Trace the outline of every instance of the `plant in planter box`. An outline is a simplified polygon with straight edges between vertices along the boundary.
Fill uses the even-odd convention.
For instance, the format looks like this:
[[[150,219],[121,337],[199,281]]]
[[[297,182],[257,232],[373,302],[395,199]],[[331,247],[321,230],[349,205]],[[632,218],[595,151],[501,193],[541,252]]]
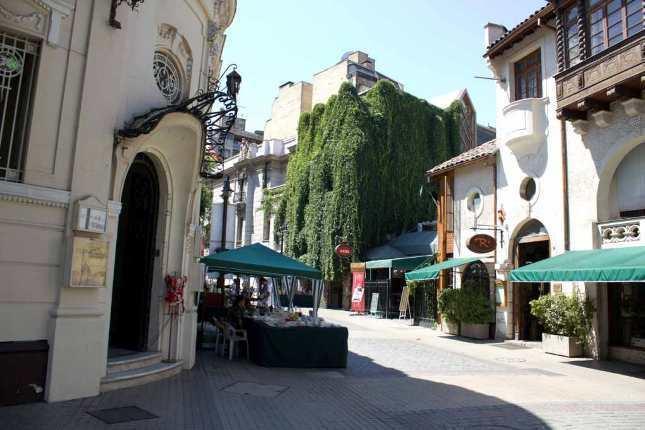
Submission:
[[[443,331],[453,334],[458,334],[459,330],[458,326],[459,322],[459,290],[450,288],[452,289],[444,289],[439,296],[437,301],[438,309],[441,315],[442,321],[442,327]]]
[[[444,319],[449,323],[456,325],[457,329],[449,327],[447,331],[452,334],[461,334],[468,337],[481,338],[488,338],[488,324],[492,321],[493,315],[492,309],[488,300],[479,290],[468,288],[462,288],[460,289],[448,289],[443,291],[438,300],[438,308]]]
[[[485,339],[489,337],[489,325],[493,320],[494,316],[493,311],[488,298],[483,295],[481,290],[477,289],[466,288],[462,287],[460,290],[458,303],[459,315],[459,320],[461,324],[460,334],[467,337],[481,339]]]
[[[545,295],[530,302],[531,314],[535,316],[544,327],[543,342],[543,349],[547,352],[571,357],[581,355],[583,347],[588,345],[591,328],[591,318],[595,310],[589,300],[581,300],[577,294],[570,295],[559,294],[555,295]]]

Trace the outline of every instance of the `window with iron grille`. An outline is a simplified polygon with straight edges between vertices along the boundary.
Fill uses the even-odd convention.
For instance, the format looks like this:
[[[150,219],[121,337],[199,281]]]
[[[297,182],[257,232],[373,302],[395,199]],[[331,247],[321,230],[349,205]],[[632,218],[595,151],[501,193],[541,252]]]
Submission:
[[[11,34],[0,30],[0,108],[2,116],[2,121],[0,125],[0,180],[15,181],[22,181],[24,173],[24,161],[26,150],[31,112],[31,108],[40,43],[24,37]]]

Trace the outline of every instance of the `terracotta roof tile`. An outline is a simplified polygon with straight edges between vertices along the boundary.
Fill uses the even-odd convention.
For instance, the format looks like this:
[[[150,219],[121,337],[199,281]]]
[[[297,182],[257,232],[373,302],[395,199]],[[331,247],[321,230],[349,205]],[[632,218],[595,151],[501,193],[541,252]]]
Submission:
[[[523,37],[522,32],[526,30],[529,25],[533,23],[537,25],[538,18],[549,15],[553,10],[553,5],[548,2],[545,6],[537,10],[527,18],[505,33],[487,47],[484,57],[490,56],[494,54],[497,47],[503,42],[512,37],[514,38],[519,37],[521,41]]]
[[[496,153],[497,149],[496,140],[491,140],[476,147],[460,154],[430,169],[427,173],[432,176],[453,169],[462,165],[467,164],[476,160],[486,158]]]

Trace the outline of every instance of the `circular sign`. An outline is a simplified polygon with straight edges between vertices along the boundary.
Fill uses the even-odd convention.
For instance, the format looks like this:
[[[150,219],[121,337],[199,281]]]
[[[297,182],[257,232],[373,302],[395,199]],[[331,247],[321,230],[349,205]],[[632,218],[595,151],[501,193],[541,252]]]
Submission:
[[[495,238],[489,235],[485,234],[476,234],[469,239],[466,245],[469,250],[476,253],[487,253],[495,250],[496,246],[496,242]]]
[[[345,243],[341,243],[335,247],[335,253],[340,257],[351,257],[353,253],[353,249],[349,244]]]

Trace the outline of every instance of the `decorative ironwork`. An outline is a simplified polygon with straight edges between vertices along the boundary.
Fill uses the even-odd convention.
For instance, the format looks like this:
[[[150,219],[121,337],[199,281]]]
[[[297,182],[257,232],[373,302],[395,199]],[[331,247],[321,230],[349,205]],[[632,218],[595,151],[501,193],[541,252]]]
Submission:
[[[11,78],[17,76],[22,73],[24,65],[24,57],[19,52],[12,48],[4,48],[0,50],[0,78]]]
[[[144,134],[149,134],[167,114],[179,112],[191,114],[202,123],[203,130],[201,176],[207,179],[222,178],[224,146],[226,138],[237,116],[238,110],[236,99],[237,93],[233,92],[238,90],[241,79],[235,70],[236,65],[232,65],[238,82],[236,86],[230,87],[225,93],[219,86],[220,79],[210,81],[207,91],[200,91],[196,96],[176,104],[171,104],[165,107],[154,109],[142,115],[136,117],[123,128],[117,132],[116,144],[120,143],[122,138],[134,138]],[[216,106],[221,106],[217,110]]]
[[[182,74],[174,61],[165,53],[157,51],[154,55],[153,66],[153,76],[157,85],[163,96],[167,99],[169,103],[176,103],[180,101],[183,93],[183,85]]]
[[[116,20],[116,13],[117,9],[121,4],[125,2],[127,6],[129,6],[133,11],[137,9],[140,4],[144,2],[144,0],[112,0],[110,15],[109,23],[112,27],[117,29],[121,29],[122,27],[120,22]]]
[[[36,73],[39,44],[28,38],[0,31],[0,115],[2,123],[0,130],[0,180],[11,181],[21,181],[23,174],[23,159],[26,153],[26,148],[28,137],[27,133]]]

